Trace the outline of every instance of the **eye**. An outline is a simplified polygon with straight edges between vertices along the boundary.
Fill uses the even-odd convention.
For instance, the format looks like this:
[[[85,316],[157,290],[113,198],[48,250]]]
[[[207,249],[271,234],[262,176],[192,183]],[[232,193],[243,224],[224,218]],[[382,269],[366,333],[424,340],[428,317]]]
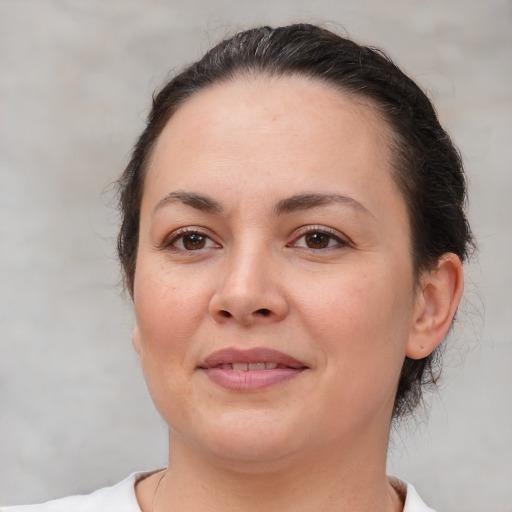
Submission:
[[[209,236],[202,232],[197,230],[181,229],[171,234],[172,235],[165,241],[165,247],[185,251],[196,251],[204,249],[221,247],[212,240]]]
[[[317,250],[327,249],[339,246],[344,246],[349,245],[341,237],[331,232],[324,229],[313,229],[315,230],[310,230],[295,240],[290,246],[295,247]]]

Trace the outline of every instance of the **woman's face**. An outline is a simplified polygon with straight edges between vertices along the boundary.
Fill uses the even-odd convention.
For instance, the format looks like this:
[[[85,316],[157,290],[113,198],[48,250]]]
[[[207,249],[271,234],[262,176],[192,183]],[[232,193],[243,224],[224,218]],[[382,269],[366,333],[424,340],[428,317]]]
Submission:
[[[175,441],[211,455],[234,460],[269,461],[363,445],[370,450],[385,443],[398,379],[411,334],[415,305],[409,224],[405,203],[392,178],[387,126],[368,107],[326,85],[301,78],[235,80],[200,92],[187,101],[172,118],[158,140],[146,178],[142,206],[134,294],[137,327],[133,338],[152,397]]]

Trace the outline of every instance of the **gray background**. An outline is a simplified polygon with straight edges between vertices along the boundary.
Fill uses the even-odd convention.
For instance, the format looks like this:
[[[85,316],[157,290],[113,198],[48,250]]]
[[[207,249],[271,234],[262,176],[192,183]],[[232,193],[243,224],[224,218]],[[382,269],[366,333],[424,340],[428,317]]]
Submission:
[[[390,471],[413,482],[429,504],[445,511],[512,511],[512,267],[511,263],[512,65],[512,2],[504,0],[375,0],[259,1],[57,0],[0,0],[1,116],[0,165],[0,502],[10,504],[43,500],[113,483],[131,472],[166,465],[166,431],[148,397],[131,344],[132,315],[130,301],[122,298],[114,247],[117,217],[112,208],[112,184],[126,163],[131,146],[142,127],[151,94],[173,68],[195,59],[219,38],[238,29],[261,23],[280,24],[305,20],[323,22],[358,39],[382,47],[430,92],[444,123],[463,152],[471,185],[470,217],[480,246],[479,262],[471,264],[466,297],[454,335],[449,341],[440,395],[432,400],[430,420],[421,415],[393,435],[390,451]]]

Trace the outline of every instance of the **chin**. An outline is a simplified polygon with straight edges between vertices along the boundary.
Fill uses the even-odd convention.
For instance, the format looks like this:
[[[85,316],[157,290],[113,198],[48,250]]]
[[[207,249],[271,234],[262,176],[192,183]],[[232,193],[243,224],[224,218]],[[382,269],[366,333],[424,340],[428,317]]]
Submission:
[[[214,421],[196,422],[193,431],[187,431],[184,436],[204,453],[222,460],[227,464],[260,463],[267,463],[271,464],[287,458],[297,451],[302,437],[300,433],[289,427],[282,416],[273,418],[266,412],[249,410],[234,412],[225,412],[216,417]],[[253,467],[251,471],[257,468]]]

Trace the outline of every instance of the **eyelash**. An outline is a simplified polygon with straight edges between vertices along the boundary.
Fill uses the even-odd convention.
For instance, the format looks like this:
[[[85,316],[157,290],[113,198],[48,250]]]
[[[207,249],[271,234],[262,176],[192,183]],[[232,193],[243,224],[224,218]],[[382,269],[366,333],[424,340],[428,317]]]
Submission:
[[[186,227],[176,230],[167,237],[160,246],[161,249],[172,250],[183,253],[186,252],[197,252],[203,249],[220,248],[221,246],[215,242],[213,240],[206,232],[205,228]],[[187,236],[191,237],[195,235],[201,237],[205,240],[205,244],[212,243],[216,246],[214,247],[200,247],[196,249],[189,249],[177,247],[175,245],[179,240],[184,241]]]
[[[341,247],[345,247],[351,245],[347,241],[342,239],[338,233],[323,226],[306,226],[301,229],[301,233],[293,241],[286,245],[286,247],[293,248],[313,252],[323,251],[335,249]],[[191,253],[200,251],[204,249],[221,248],[221,245],[216,243],[206,232],[205,228],[185,227],[175,231],[160,244],[160,248],[166,250],[170,250],[182,253]],[[296,245],[299,240],[309,235],[321,235],[329,237],[327,247],[312,247]],[[176,247],[175,244],[180,240],[183,242],[187,236],[191,237],[195,235],[202,237],[206,245],[209,242],[215,246],[204,247],[204,245],[195,249],[188,249],[184,247]],[[336,244],[329,245],[334,240]]]
[[[308,251],[314,252],[332,250],[337,248],[349,246],[349,242],[341,237],[339,233],[323,226],[307,226],[302,228],[299,236],[292,242],[286,245],[289,247],[293,247]],[[296,245],[298,241],[310,235],[315,235],[318,234],[329,237],[329,243],[334,240],[336,243],[332,245],[328,245],[327,247],[316,248],[305,246],[298,246]]]

